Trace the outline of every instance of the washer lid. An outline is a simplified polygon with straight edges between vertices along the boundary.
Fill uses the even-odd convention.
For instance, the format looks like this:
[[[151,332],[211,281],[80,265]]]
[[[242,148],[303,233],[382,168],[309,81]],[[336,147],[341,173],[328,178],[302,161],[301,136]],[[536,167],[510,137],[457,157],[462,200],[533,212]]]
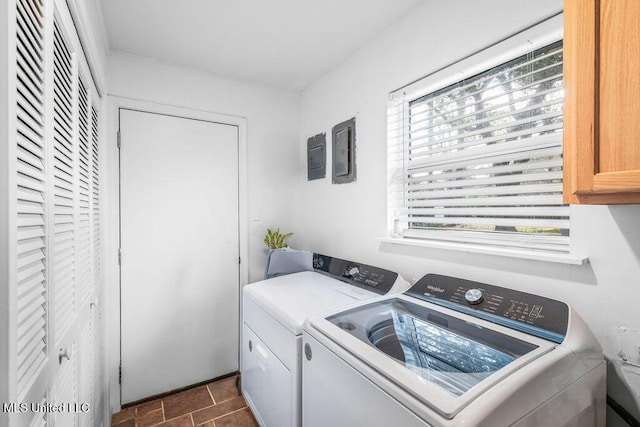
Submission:
[[[450,419],[481,394],[521,367],[553,349],[553,343],[515,331],[441,307],[402,295],[397,297],[380,299],[333,315],[316,317],[309,320],[309,325],[387,378],[442,415]]]
[[[435,383],[452,396],[460,396],[477,384],[520,357],[538,348],[538,346],[462,320],[448,314],[435,311],[429,308],[399,299],[391,299],[359,307],[327,318],[329,322],[347,331],[364,343],[381,351],[403,365],[425,381]]]
[[[275,318],[295,335],[301,335],[304,321],[307,317],[330,310],[339,308],[358,301],[379,296],[374,293],[342,282],[319,273],[306,271],[278,277],[247,285],[243,289],[244,296],[249,298]]]

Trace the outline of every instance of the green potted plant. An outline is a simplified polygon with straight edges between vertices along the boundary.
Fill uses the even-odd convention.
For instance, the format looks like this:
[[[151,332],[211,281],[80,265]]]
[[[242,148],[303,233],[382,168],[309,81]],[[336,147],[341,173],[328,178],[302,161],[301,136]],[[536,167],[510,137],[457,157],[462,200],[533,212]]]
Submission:
[[[279,228],[273,230],[268,228],[263,240],[268,250],[268,252],[266,261],[264,277],[268,279],[268,272],[271,258],[272,254],[276,251],[282,251],[288,249],[287,239],[291,237],[294,233],[281,233]]]
[[[286,240],[291,237],[294,233],[281,233],[279,229],[273,230],[268,228],[264,238],[264,242],[267,247],[271,250],[286,248],[288,247]]]

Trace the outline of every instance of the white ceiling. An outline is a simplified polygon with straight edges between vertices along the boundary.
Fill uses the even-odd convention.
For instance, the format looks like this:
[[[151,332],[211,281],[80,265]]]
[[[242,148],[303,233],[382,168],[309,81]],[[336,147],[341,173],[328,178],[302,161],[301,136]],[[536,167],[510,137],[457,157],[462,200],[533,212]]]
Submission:
[[[101,0],[110,50],[118,50],[209,71],[216,74],[268,86],[300,91],[315,82],[395,21],[425,0]]]

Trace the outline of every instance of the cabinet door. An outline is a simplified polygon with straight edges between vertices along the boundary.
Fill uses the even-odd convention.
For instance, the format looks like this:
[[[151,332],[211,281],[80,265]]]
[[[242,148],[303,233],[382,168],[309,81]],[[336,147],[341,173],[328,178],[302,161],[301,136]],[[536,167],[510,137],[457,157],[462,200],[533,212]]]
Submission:
[[[292,396],[293,384],[291,373],[269,348],[245,323],[243,329],[242,364],[242,383],[243,393],[260,424],[269,427],[278,427],[295,426],[299,424],[296,420],[293,404],[294,396]]]
[[[640,78],[640,22],[637,18],[640,14],[640,2],[633,0],[565,0],[565,64],[564,73],[566,92],[565,104],[564,169],[564,195],[566,203],[611,204],[640,203]]]

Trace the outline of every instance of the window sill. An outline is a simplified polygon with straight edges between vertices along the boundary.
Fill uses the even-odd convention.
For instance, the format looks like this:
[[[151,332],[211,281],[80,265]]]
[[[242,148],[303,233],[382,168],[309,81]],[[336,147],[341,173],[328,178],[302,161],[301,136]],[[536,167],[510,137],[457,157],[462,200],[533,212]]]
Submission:
[[[584,265],[589,263],[588,257],[584,257],[560,253],[542,252],[530,250],[515,249],[491,247],[482,245],[453,242],[432,241],[419,239],[399,238],[386,237],[377,239],[381,242],[390,244],[431,248],[482,254],[524,259],[565,264],[578,265]]]

